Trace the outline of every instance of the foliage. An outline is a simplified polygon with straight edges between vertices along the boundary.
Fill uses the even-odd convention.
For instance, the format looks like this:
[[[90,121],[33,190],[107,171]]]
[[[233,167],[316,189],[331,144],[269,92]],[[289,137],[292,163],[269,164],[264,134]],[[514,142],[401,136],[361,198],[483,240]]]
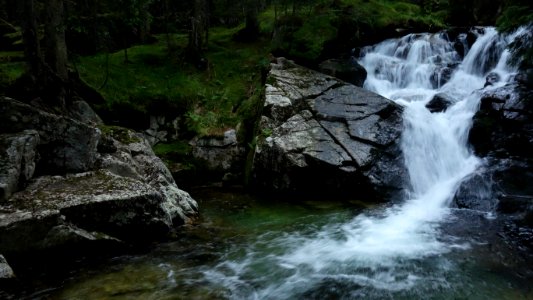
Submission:
[[[416,1],[425,3],[425,5],[416,4],[411,1],[368,0],[322,0],[320,1],[307,1],[295,10],[282,10],[271,7],[260,14],[259,19],[262,33],[269,32],[273,35],[272,46],[272,51],[280,55],[286,55],[301,63],[313,65],[319,60],[331,55],[328,51],[339,54],[343,51],[369,43],[377,42],[376,38],[387,38],[382,33],[384,29],[393,28],[415,28],[415,30],[436,30],[446,26],[446,1]],[[327,48],[336,45],[333,50]]]
[[[513,54],[511,62],[523,69],[528,69],[533,68],[533,35],[532,31],[533,27],[533,8],[528,1],[520,0],[510,0],[497,20],[497,26],[500,31],[509,33],[521,26],[526,26],[527,28],[523,34],[516,39],[517,40],[509,45],[510,49]]]
[[[499,30],[505,32],[509,32],[514,30],[519,27],[533,22],[533,7],[529,6],[520,6],[513,5],[506,7],[500,16],[497,20],[497,26]]]

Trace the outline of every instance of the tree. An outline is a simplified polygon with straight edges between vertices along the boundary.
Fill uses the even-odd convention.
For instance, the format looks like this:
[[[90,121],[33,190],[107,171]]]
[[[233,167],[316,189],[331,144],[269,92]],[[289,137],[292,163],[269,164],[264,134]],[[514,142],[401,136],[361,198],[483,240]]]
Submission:
[[[186,51],[187,55],[191,61],[201,68],[205,67],[205,58],[203,57],[204,35],[208,30],[207,25],[208,14],[207,13],[208,9],[206,0],[193,0],[194,4],[190,20],[191,20],[191,27],[189,32],[189,36],[188,45]]]

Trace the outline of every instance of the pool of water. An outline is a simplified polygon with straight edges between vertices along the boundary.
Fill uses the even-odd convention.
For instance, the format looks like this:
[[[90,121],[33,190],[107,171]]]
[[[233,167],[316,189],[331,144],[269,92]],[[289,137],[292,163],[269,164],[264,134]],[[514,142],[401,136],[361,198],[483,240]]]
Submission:
[[[202,209],[202,218],[198,224],[185,227],[174,241],[156,245],[146,253],[113,258],[103,264],[77,271],[59,287],[37,294],[46,299],[360,299],[533,299],[531,270],[525,259],[515,252],[495,234],[498,222],[481,214],[455,210],[438,226],[439,242],[460,245],[444,251],[419,257],[384,257],[382,261],[365,261],[368,256],[358,257],[356,249],[334,253],[353,253],[350,257],[330,258],[314,248],[330,249],[331,245],[313,244],[313,249],[309,248],[309,241],[338,241],[337,246],[342,247],[347,239],[342,227],[361,214],[377,215],[388,208],[379,204],[370,206],[358,201],[337,201],[330,199],[319,201],[287,201],[271,198],[259,199],[240,192],[228,192],[206,189],[192,192]]]

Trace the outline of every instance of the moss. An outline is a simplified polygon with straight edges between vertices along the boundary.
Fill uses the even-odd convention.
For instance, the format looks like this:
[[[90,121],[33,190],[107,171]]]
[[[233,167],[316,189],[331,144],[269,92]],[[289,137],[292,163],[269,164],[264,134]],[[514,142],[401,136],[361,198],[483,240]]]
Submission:
[[[173,155],[184,157],[190,155],[192,149],[188,142],[184,141],[176,141],[172,143],[160,143],[154,146],[153,149],[156,155],[159,156],[163,157]]]
[[[101,131],[103,135],[109,136],[120,142],[124,144],[128,144],[140,142],[142,140],[138,138],[138,137],[134,135],[132,131],[124,127],[116,126],[100,125],[99,128]]]

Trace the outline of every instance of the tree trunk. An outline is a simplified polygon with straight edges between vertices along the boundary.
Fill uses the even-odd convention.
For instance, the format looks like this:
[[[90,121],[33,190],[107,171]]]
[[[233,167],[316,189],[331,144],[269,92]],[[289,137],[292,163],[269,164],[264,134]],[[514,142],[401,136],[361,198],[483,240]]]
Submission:
[[[41,51],[37,31],[36,14],[34,8],[34,0],[24,0],[23,5],[22,31],[24,46],[24,51],[27,63],[28,63],[29,71],[33,80],[35,84],[41,76],[43,67],[41,59]]]
[[[63,0],[48,0],[46,7],[46,21],[45,25],[46,43],[45,61],[60,78],[65,81],[68,80],[68,69],[67,65],[68,63],[67,48],[65,38],[64,11],[64,5]]]
[[[203,29],[204,21],[205,0],[194,0],[194,7],[193,14],[191,18],[191,29],[189,37],[189,43],[188,48],[190,53],[194,54],[194,53],[198,54],[202,52],[202,36],[204,32],[204,27]]]
[[[64,4],[63,0],[48,0],[45,11],[45,36],[46,46],[44,58],[48,69],[48,71],[43,79],[45,83],[45,92],[42,96],[51,104],[58,107],[62,110],[66,110],[68,71],[68,61],[67,48],[65,38],[64,11]]]
[[[258,10],[258,5],[257,0],[247,0],[246,3],[246,25],[245,30],[247,33],[250,39],[256,39],[259,33]]]

